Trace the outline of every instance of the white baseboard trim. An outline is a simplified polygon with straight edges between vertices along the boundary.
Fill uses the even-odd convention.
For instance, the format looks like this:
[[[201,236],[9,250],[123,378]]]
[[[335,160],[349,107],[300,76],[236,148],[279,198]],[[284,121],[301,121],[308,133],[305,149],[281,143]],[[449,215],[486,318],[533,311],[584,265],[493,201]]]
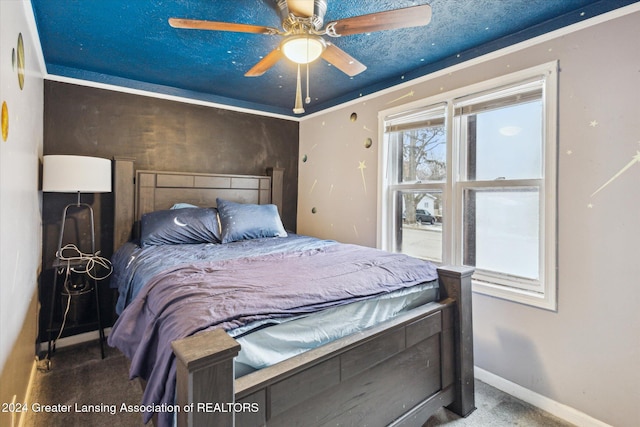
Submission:
[[[56,347],[57,349],[74,345],[99,339],[99,331],[93,331],[61,338],[56,342]],[[41,342],[39,348],[39,352],[46,352],[48,344],[47,342]],[[110,333],[112,327],[104,328],[104,333],[105,339]]]
[[[569,406],[562,404],[494,374],[476,366],[474,368],[475,377],[479,380],[517,398],[568,422],[583,427],[613,427]]]

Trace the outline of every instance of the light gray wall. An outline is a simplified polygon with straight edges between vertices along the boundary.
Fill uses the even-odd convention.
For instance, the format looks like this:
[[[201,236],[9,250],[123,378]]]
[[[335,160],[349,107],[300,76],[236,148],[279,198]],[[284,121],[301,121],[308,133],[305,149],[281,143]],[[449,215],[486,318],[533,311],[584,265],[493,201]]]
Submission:
[[[8,114],[8,135],[6,141],[0,138],[0,367],[2,374],[0,381],[0,402],[11,402],[13,396],[17,395],[18,403],[24,399],[26,387],[34,360],[36,319],[35,297],[40,266],[41,242],[41,195],[38,183],[40,158],[42,152],[43,84],[35,50],[37,35],[31,33],[25,13],[25,7],[31,7],[29,2],[17,1],[0,1],[0,103],[6,102]],[[19,33],[23,36],[25,59],[25,75],[23,89],[19,86],[17,61],[12,62],[12,53],[17,57]],[[1,413],[0,425],[10,425],[9,413]]]
[[[555,60],[560,64],[559,82],[558,285],[558,312],[553,312],[474,294],[474,321],[475,361],[477,366],[595,419],[617,427],[636,426],[640,421],[640,261],[638,246],[640,239],[640,60],[640,13],[634,5],[633,13],[561,36],[466,67],[438,74],[433,79],[403,86],[395,90],[302,121],[300,131],[298,229],[300,233],[372,246],[376,244],[377,201],[378,111]],[[363,145],[366,138],[373,138],[373,146],[368,149]],[[609,180],[618,177],[592,197],[594,192]],[[355,122],[349,119],[353,111],[359,116]]]

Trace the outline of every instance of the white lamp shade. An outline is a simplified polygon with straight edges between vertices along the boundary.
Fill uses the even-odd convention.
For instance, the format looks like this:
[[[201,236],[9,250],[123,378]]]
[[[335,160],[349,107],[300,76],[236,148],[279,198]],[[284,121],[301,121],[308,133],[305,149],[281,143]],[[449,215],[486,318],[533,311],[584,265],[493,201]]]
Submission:
[[[48,155],[43,157],[43,192],[90,193],[111,192],[111,161],[108,159],[84,156],[66,155]]]

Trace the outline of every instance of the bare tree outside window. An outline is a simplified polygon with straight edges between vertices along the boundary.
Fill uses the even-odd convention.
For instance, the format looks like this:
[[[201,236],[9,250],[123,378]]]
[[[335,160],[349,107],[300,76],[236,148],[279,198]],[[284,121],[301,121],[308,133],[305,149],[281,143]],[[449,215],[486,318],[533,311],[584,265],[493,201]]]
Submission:
[[[443,125],[439,125],[409,130],[402,132],[402,152],[403,164],[401,182],[408,183],[443,182],[446,178],[446,133]],[[420,208],[422,200],[428,196],[426,192],[403,193],[404,209],[404,218],[406,223],[417,223],[416,212]],[[441,219],[441,201],[439,195],[433,203],[433,212],[428,212]]]

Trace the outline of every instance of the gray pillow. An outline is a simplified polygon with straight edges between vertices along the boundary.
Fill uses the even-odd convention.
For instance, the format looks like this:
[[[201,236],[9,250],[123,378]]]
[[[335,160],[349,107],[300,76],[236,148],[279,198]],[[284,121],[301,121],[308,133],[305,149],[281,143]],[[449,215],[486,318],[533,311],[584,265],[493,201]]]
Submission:
[[[143,215],[141,220],[140,243],[142,247],[158,245],[183,244],[208,243],[220,243],[220,232],[217,217],[217,210],[213,208],[182,208],[157,211],[151,212]]]
[[[235,241],[269,237],[286,237],[287,234],[284,228],[276,206],[272,204],[262,205],[237,203],[217,198],[217,206],[222,230],[221,243],[227,243]]]

